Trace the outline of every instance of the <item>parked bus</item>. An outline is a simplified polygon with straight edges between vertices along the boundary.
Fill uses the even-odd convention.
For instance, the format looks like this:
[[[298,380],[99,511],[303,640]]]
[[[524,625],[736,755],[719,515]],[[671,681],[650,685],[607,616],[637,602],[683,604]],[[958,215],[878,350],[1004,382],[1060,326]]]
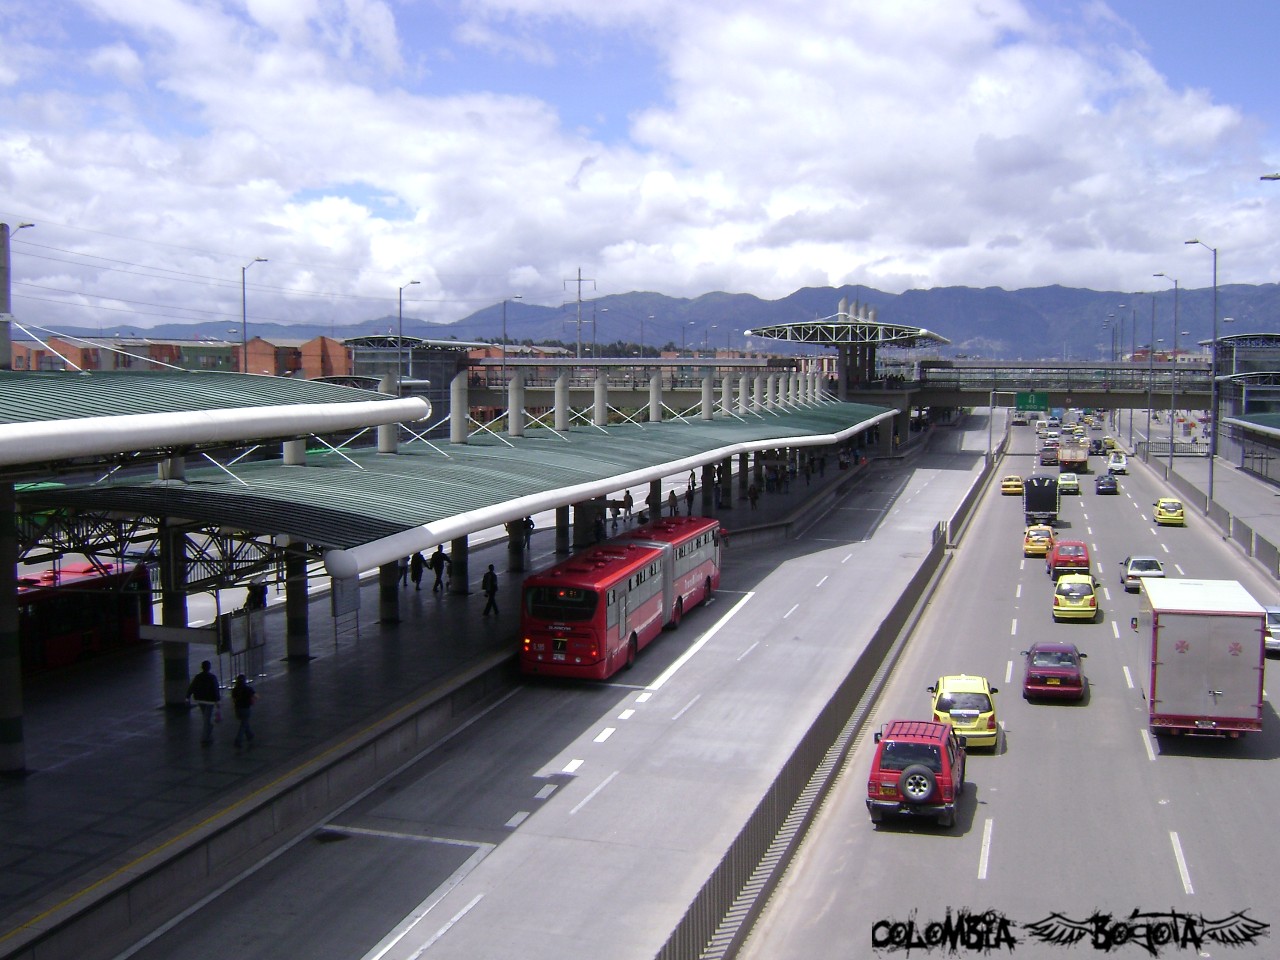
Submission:
[[[150,581],[146,565],[100,564],[85,563],[63,564],[32,577],[18,578],[19,633],[23,673],[32,674],[58,669],[89,658],[142,643],[139,626],[153,622]]]
[[[710,599],[720,582],[721,538],[718,520],[699,517],[672,517],[639,527],[525,579],[522,595],[520,664],[522,672],[603,680],[634,661],[636,655],[668,625],[677,627],[686,609]]]

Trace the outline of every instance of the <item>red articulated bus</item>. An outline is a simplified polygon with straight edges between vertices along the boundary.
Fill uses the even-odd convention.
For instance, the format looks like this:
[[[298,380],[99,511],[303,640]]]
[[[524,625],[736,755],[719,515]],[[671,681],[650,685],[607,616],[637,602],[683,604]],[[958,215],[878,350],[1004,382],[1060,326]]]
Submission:
[[[642,526],[525,579],[522,596],[520,668],[527,673],[603,680],[634,661],[636,655],[668,625],[677,626],[687,608],[710,599],[720,582],[721,540],[719,521],[701,517],[673,517]]]
[[[142,643],[139,625],[153,623],[150,579],[145,565],[74,563],[43,571],[39,576],[18,578],[19,632],[23,673],[33,674],[61,668],[82,660]]]

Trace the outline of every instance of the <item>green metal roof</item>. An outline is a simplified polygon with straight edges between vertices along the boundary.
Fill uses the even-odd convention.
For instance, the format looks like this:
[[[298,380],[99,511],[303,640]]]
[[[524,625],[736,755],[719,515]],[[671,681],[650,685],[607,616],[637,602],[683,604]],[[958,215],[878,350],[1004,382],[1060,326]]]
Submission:
[[[286,466],[279,460],[239,463],[230,468],[233,476],[218,468],[190,469],[182,482],[132,478],[86,487],[19,492],[20,507],[58,506],[185,518],[235,527],[256,534],[282,534],[329,550],[346,550],[429,525],[447,522],[448,526],[415,534],[420,541],[445,539],[563,504],[666,475],[739,452],[785,445],[826,444],[893,414],[886,408],[854,403],[830,403],[811,408],[730,418],[576,427],[564,433],[533,427],[521,438],[478,435],[467,444],[402,444],[399,454],[346,451],[352,462],[334,453],[309,453],[306,466]]]
[[[316,381],[223,372],[152,371],[70,372],[0,371],[0,425],[136,414],[162,414],[289,405],[395,400],[393,396]]]

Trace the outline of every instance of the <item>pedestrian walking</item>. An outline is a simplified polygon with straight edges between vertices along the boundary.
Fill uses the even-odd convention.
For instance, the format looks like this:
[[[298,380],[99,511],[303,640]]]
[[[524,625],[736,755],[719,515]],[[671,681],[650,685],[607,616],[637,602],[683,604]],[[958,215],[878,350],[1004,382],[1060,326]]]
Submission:
[[[756,510],[760,493],[758,486],[753,481],[748,488],[748,497],[751,509]]]
[[[495,615],[499,614],[496,598],[498,587],[498,580],[493,563],[489,564],[486,572],[482,577],[481,583],[482,591],[486,599],[486,604],[483,610],[483,615],[487,616],[492,611]]]
[[[235,717],[238,723],[234,744],[238,749],[245,742],[252,743],[254,736],[249,724],[252,708],[258,699],[256,692],[249,687],[245,674],[238,674],[230,692]]]
[[[420,590],[420,586],[426,564],[425,560],[420,552],[415,552],[410,561],[410,578],[414,584],[416,590]]]
[[[693,505],[695,490],[695,488],[691,485],[686,488],[685,498],[686,500],[686,516],[693,516]]]
[[[693,489],[696,485],[696,473],[694,469],[691,469],[689,474],[688,481],[688,487]]]
[[[213,737],[213,724],[216,716],[215,711],[219,711],[220,687],[216,676],[212,672],[210,660],[202,661],[200,672],[191,679],[186,695],[188,702],[195,702],[200,709],[203,721],[201,744],[211,744]]]
[[[409,574],[409,557],[403,557],[398,560],[399,574],[399,582],[401,586],[407,586]]]
[[[525,517],[523,523],[523,546],[526,548],[530,547],[532,533],[535,528],[535,521],[530,517]]]
[[[670,517],[674,517],[678,516],[678,501],[674,489],[669,491],[667,503]]]
[[[625,493],[623,499],[623,508],[626,520],[630,523],[632,516],[634,500],[629,489]]]
[[[434,574],[433,592],[441,592],[445,589],[443,578],[446,570],[451,570],[451,561],[444,551],[442,545],[438,545],[436,550],[432,555],[428,563]]]

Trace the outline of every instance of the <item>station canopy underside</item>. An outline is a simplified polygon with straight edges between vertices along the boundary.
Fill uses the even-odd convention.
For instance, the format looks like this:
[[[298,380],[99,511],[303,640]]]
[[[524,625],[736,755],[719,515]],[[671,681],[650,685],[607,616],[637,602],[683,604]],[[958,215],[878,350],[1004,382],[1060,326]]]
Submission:
[[[360,570],[462,535],[555,507],[587,500],[743,452],[787,446],[813,446],[842,441],[893,415],[890,408],[854,403],[825,403],[818,406],[726,417],[574,427],[566,432],[531,426],[521,438],[480,433],[466,444],[402,442],[399,452],[308,450],[306,465],[286,465],[280,460],[243,461],[224,467],[188,468],[182,480],[114,476],[94,485],[18,489],[18,504],[23,512],[52,508],[174,518],[219,525],[261,536],[285,534],[295,542],[340,552],[397,536],[396,544],[359,559]]]
[[[930,345],[947,345],[951,342],[940,335],[919,327],[848,318],[842,319],[827,318],[822,320],[792,322],[759,326],[744,332],[745,336],[755,336],[795,342],[834,346],[868,344],[909,348]]]

